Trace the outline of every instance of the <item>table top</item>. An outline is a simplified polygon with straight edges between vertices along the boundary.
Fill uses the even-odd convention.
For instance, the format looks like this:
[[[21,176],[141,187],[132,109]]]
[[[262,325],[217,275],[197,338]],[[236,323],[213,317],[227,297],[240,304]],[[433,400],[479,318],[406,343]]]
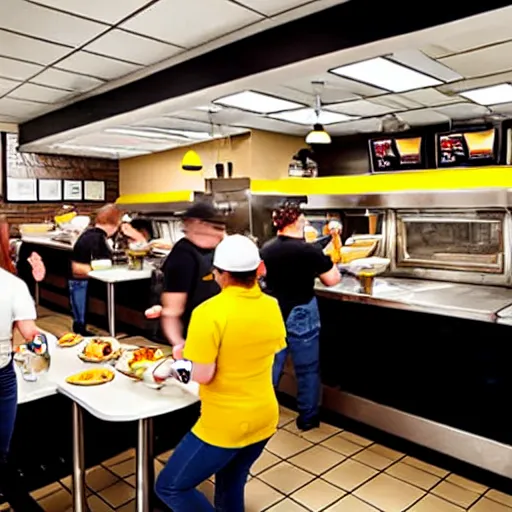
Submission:
[[[106,283],[113,283],[133,281],[148,279],[150,279],[152,274],[152,268],[148,267],[141,270],[130,270],[125,267],[119,267],[106,270],[97,270],[89,272],[89,277]]]
[[[143,383],[125,376],[115,370],[115,379],[111,382],[103,385],[87,387],[70,385],[65,382],[66,377],[90,367],[96,367],[100,365],[85,363],[78,358],[77,353],[84,348],[82,344],[68,348],[57,347],[55,336],[48,335],[52,359],[50,370],[47,374],[43,375],[35,383],[25,382],[18,371],[19,394],[18,403],[22,404],[52,395],[58,391],[73,400],[90,413],[100,419],[113,422],[132,421],[158,416],[184,408],[198,401],[198,385],[194,383],[184,385],[176,381],[171,382],[160,390],[151,389]]]

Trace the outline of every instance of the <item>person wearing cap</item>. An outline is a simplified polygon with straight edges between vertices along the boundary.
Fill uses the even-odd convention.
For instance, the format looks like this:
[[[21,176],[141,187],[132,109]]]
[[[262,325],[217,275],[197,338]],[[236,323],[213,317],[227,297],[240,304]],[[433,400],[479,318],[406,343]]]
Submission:
[[[156,492],[161,501],[175,512],[208,512],[219,511],[244,512],[244,489],[251,467],[261,454],[268,440],[277,430],[279,411],[272,381],[272,368],[275,354],[285,348],[285,327],[277,301],[261,291],[257,281],[257,273],[261,262],[258,249],[252,241],[241,235],[232,235],[225,238],[216,249],[213,263],[215,279],[222,291],[196,308],[192,314],[183,354],[185,360],[164,362],[150,372],[154,381],[160,382],[171,376],[188,377],[200,384],[201,414],[197,423],[178,445],[156,482]],[[213,507],[196,486],[215,474],[215,498]]]
[[[274,386],[278,386],[288,353],[290,353],[297,380],[297,406],[299,413],[296,423],[299,430],[306,431],[319,426],[319,409],[321,389],[319,351],[320,327],[320,316],[314,291],[315,279],[319,278],[324,285],[333,286],[339,283],[341,279],[340,272],[329,257],[325,255],[320,247],[305,241],[305,230],[306,220],[298,204],[286,203],[273,212],[273,223],[277,230],[278,236],[264,245],[261,251],[266,271],[265,283],[267,292],[278,300],[286,324],[288,347],[277,355],[274,367]]]
[[[186,212],[183,219],[185,236],[175,244],[163,265],[163,285],[161,318],[163,333],[170,343],[178,349],[183,346],[192,312],[200,304],[219,293],[220,289],[212,273],[213,254],[216,247],[225,236],[225,220],[211,204],[204,202],[198,202],[190,207]]]

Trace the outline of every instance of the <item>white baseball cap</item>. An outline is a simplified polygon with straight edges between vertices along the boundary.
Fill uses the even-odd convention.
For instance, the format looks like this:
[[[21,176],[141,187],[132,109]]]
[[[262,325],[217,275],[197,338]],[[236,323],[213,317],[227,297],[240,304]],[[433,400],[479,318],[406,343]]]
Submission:
[[[258,248],[255,243],[251,241],[248,237],[237,234],[235,235],[227,236],[217,247],[215,251],[213,265],[218,269],[230,272],[248,272],[256,270],[260,264],[261,260]]]

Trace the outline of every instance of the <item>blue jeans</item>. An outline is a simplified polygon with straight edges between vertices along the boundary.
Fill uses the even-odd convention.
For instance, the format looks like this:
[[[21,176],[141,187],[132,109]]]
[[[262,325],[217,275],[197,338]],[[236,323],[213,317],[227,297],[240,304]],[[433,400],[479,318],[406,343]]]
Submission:
[[[289,350],[294,367],[298,386],[297,399],[297,406],[301,419],[306,422],[318,416],[321,390],[319,355],[320,317],[316,298],[313,298],[309,303],[295,307],[290,313],[286,321],[287,337],[287,347],[276,355],[273,368],[273,382],[275,389],[278,386]]]
[[[17,381],[15,372],[12,361],[7,366],[0,369],[0,464],[5,463],[14,429],[17,406]]]
[[[85,326],[86,321],[87,303],[88,280],[76,280],[70,279],[68,284],[70,296],[70,303],[74,321],[82,326]]]
[[[251,466],[260,456],[268,440],[253,444],[243,448],[228,449],[214,446],[202,441],[190,431],[178,445],[165,467],[161,472],[156,483],[156,493],[160,500],[175,512],[244,512],[244,490]],[[195,487],[215,474],[215,508],[211,505],[207,498]]]

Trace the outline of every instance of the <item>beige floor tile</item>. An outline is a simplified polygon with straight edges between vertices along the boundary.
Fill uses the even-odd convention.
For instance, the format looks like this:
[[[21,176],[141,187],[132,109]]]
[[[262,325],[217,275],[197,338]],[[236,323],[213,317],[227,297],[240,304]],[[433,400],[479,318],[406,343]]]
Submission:
[[[450,474],[446,480],[465,489],[472,491],[476,493],[481,494],[485,493],[489,488],[483,485],[454,474]]]
[[[54,483],[48,485],[35,491],[31,492],[31,496],[36,500],[39,500],[57,492],[63,489],[62,485],[58,482],[54,482]]]
[[[212,505],[214,501],[215,487],[214,483],[208,480],[207,480],[203,482],[196,488],[204,494],[209,501]]]
[[[257,478],[252,478],[247,484],[245,490],[245,498],[246,512],[260,512],[266,509],[280,501],[284,498],[284,495],[278,492]]]
[[[476,493],[463,488],[446,481],[443,481],[432,489],[431,493],[464,508],[468,507],[478,499],[479,495]]]
[[[90,496],[87,501],[89,507],[91,512],[113,512],[114,510],[102,500],[97,496],[93,495],[95,496]]]
[[[345,456],[328,449],[321,446],[315,446],[289,459],[290,462],[297,466],[318,476],[344,461],[346,458]]]
[[[404,454],[392,449],[379,444],[373,444],[367,449],[383,457],[385,457],[393,461],[396,461],[404,457]]]
[[[72,492],[72,486],[73,484],[72,480],[72,476],[68,476],[68,477],[63,478],[60,482],[63,486],[71,492]],[[90,488],[86,487],[86,496],[88,496],[92,494],[92,492]]]
[[[253,475],[257,475],[280,462],[282,460],[267,450],[264,450],[261,455],[253,465],[251,468],[250,473]]]
[[[417,486],[428,491],[437,484],[439,483],[440,479],[439,477],[403,463],[400,462],[393,465],[386,470],[386,473],[399,479]]]
[[[495,502],[484,497],[478,501],[475,505],[469,508],[469,512],[509,512],[512,510],[504,505]]]
[[[116,510],[116,512],[136,512],[136,502],[137,501],[133,500],[132,501],[121,507]]]
[[[289,494],[315,479],[312,475],[286,462],[281,462],[281,463],[271,468],[260,474],[258,478],[284,494]]]
[[[308,512],[308,510],[293,501],[289,499],[285,499],[266,511],[269,512]]]
[[[366,449],[360,452],[353,456],[353,459],[379,470],[383,470],[393,464],[392,460],[377,453],[370,451],[370,449]]]
[[[486,493],[485,497],[490,499],[491,500],[507,506],[511,508],[512,508],[512,496],[493,489],[491,490],[490,490]]]
[[[166,465],[157,460],[154,460],[154,477],[157,478],[160,473],[165,466]]]
[[[378,472],[372,468],[353,460],[347,460],[324,475],[322,478],[335,485],[349,492],[375,476]]]
[[[136,456],[136,454],[135,449],[130,449],[128,450],[123,452],[103,462],[102,465],[108,467],[114,466],[129,459],[137,457]]]
[[[123,481],[120,481],[115,484],[99,492],[100,497],[115,509],[125,504],[131,500],[135,498],[135,489]]]
[[[59,491],[39,500],[38,501],[39,505],[47,512],[64,512],[68,510],[72,505],[72,495],[66,490],[61,487]]]
[[[373,441],[357,435],[348,431],[344,431],[339,435],[342,437],[347,440],[351,442],[359,445],[365,447],[369,446],[373,444]]]
[[[406,456],[402,461],[403,462],[419,469],[440,477],[440,478],[444,478],[449,473],[448,471],[429,464],[418,459],[411,457]]]
[[[311,447],[311,443],[299,437],[284,430],[279,430],[268,443],[266,447],[272,453],[284,459],[291,457]]]
[[[296,419],[298,415],[296,412],[282,406],[280,406],[279,411],[279,421],[278,425],[279,427],[283,427]]]
[[[109,466],[110,471],[111,471],[115,474],[121,478],[127,477],[135,473],[136,469],[136,458],[131,458],[127,460],[118,464]]]
[[[334,486],[320,479],[317,479],[299,490],[292,494],[292,498],[306,507],[313,512],[317,512],[323,509],[337,501],[345,495],[345,492]]]
[[[124,479],[125,482],[133,487],[137,486],[136,485],[136,476],[134,475],[132,475]]]
[[[391,477],[385,474],[381,474],[376,477],[355,491],[355,495],[368,503],[385,512],[401,512],[411,506],[414,502],[422,497],[425,493],[421,490],[411,485]]]
[[[101,466],[97,466],[86,471],[86,485],[91,489],[96,492],[98,492],[104,489],[113,485],[119,481],[119,478]]]
[[[321,423],[319,427],[308,431],[304,432],[297,428],[295,421],[285,426],[285,429],[313,443],[319,443],[341,432],[341,429],[338,428],[325,423]]]
[[[379,512],[376,508],[364,502],[352,495],[348,495],[340,501],[331,507],[326,510],[326,512]]]
[[[157,459],[164,463],[168,461],[174,450],[170,450],[168,451],[163,453],[157,456]]]
[[[339,435],[330,438],[321,444],[323,446],[333,450],[346,456],[351,456],[363,449],[360,445],[351,442],[344,438]]]
[[[464,509],[431,494],[429,494],[423,498],[411,508],[407,512],[463,512]]]

